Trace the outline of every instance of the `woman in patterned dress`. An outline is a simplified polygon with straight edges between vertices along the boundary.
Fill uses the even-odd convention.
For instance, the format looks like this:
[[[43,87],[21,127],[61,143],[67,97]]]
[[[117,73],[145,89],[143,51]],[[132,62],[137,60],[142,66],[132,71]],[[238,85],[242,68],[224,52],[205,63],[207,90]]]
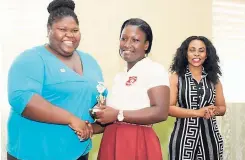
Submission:
[[[171,74],[170,79],[170,104],[169,115],[177,118],[176,120],[173,131],[171,135],[169,146],[169,160],[219,160],[223,159],[223,140],[218,128],[216,120],[216,116],[223,116],[226,111],[226,106],[221,82],[218,78],[222,75],[219,64],[219,58],[213,45],[206,37],[200,36],[191,36],[185,40],[177,50],[171,66],[170,67]]]

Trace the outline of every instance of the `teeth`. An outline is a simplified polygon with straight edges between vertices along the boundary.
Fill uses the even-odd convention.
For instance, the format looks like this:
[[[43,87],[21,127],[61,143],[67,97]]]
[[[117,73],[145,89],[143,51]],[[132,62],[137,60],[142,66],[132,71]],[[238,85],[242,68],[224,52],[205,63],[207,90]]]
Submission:
[[[68,45],[72,45],[74,43],[71,41],[64,41],[62,42]]]
[[[125,51],[124,49],[124,53],[131,53],[131,51]]]
[[[192,59],[195,61],[199,61],[201,59],[197,58]]]

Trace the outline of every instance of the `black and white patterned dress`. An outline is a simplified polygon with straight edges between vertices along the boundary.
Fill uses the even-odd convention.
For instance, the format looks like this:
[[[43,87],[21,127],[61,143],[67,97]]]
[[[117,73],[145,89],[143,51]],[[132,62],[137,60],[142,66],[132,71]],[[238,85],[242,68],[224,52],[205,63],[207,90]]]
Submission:
[[[199,118],[176,118],[176,120],[173,131],[170,138],[169,149],[169,159],[172,160],[223,160],[223,140],[218,128],[215,116],[214,118],[209,119]],[[203,69],[202,74],[202,78],[199,83],[193,78],[191,73],[187,67],[187,70],[184,77],[179,76],[178,83],[178,100],[179,106],[188,109],[198,109],[204,106],[208,106],[214,104],[215,100],[216,92],[213,83],[207,80],[207,74]]]

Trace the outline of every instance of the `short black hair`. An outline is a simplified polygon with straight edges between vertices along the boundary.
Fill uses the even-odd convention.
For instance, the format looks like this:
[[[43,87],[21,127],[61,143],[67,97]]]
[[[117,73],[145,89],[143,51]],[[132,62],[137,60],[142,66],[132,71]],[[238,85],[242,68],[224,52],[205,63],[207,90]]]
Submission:
[[[50,14],[48,18],[48,22],[47,25],[51,27],[54,22],[54,21],[58,20],[64,17],[70,16],[73,17],[77,24],[79,25],[79,22],[77,16],[74,11],[75,7],[75,4],[73,0],[54,0],[48,5],[47,9]]]
[[[150,42],[149,43],[149,46],[145,53],[148,54],[150,52],[152,45],[153,37],[152,30],[149,24],[143,20],[138,18],[133,18],[126,20],[123,24],[121,28],[120,34],[120,38],[122,33],[122,32],[125,27],[129,25],[133,25],[138,27],[139,28],[145,33],[146,37],[146,41]]]
[[[181,46],[178,48],[174,57],[172,63],[170,67],[170,72],[172,73],[176,72],[179,76],[183,77],[186,71],[188,63],[187,54],[189,45],[191,41],[195,40],[199,40],[203,42],[205,44],[206,48],[207,57],[203,65],[205,72],[207,72],[208,73],[207,78],[210,81],[214,84],[217,84],[218,81],[220,76],[222,76],[222,73],[219,64],[220,61],[215,48],[212,43],[209,39],[203,36],[191,36],[186,39],[186,40],[182,42]]]

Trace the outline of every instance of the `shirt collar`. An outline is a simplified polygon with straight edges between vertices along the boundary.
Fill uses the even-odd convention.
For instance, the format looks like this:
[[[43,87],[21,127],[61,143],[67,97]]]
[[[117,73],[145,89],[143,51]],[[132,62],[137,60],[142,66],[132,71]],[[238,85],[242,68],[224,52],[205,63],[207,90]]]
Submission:
[[[192,75],[189,69],[189,67],[187,64],[186,71],[185,75],[189,77],[192,77]],[[203,66],[202,68],[202,78],[206,77],[208,74],[205,70]]]
[[[124,68],[124,72],[129,74],[137,72],[139,69],[144,68],[142,66],[148,65],[146,64],[151,61],[148,57],[146,57],[144,58],[139,61],[128,71],[127,72],[127,67]]]

